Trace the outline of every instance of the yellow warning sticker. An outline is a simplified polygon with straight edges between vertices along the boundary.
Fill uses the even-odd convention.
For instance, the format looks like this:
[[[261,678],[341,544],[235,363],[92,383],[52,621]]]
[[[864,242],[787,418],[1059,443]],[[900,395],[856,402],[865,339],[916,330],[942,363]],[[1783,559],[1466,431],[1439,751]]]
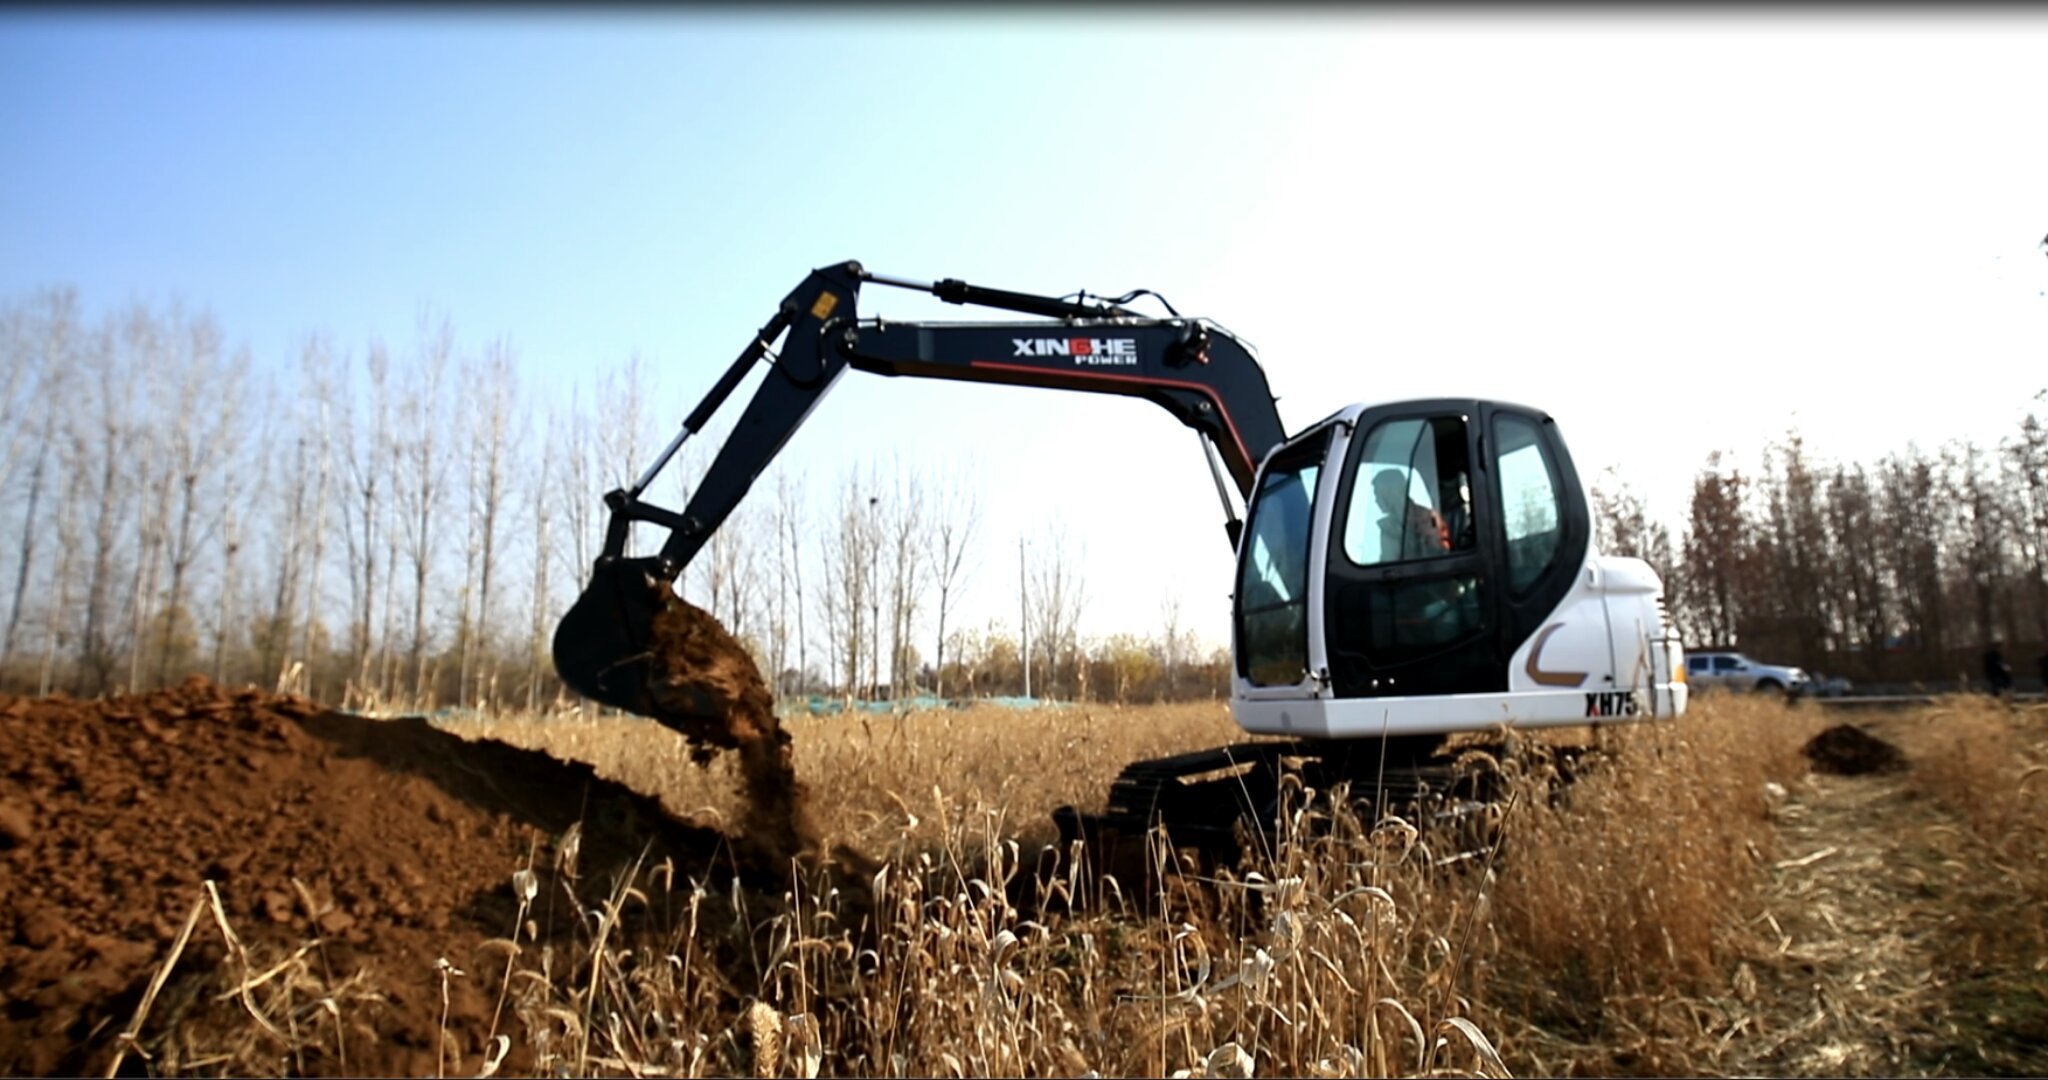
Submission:
[[[838,301],[837,295],[829,291],[821,292],[811,309],[811,314],[814,318],[822,320],[828,317],[836,308]]]

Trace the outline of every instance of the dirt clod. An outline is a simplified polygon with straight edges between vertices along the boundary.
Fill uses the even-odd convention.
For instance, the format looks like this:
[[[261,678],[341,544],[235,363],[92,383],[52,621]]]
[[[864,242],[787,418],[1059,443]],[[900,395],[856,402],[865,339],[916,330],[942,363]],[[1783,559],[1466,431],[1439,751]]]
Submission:
[[[1802,747],[1802,754],[1810,760],[1815,771],[1839,775],[1856,775],[1896,772],[1906,768],[1906,761],[1902,753],[1893,745],[1868,733],[1853,725],[1839,724],[1822,731]]]
[[[34,832],[32,820],[26,811],[9,802],[0,802],[0,850],[27,843],[32,837]]]

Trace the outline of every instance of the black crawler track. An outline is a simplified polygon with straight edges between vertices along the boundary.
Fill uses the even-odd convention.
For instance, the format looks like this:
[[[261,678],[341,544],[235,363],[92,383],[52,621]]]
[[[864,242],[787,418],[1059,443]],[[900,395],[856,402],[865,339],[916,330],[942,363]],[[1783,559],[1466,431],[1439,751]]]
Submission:
[[[1208,865],[1233,865],[1243,856],[1246,842],[1267,845],[1288,776],[1297,778],[1303,789],[1326,794],[1347,784],[1351,803],[1374,818],[1397,813],[1420,825],[1462,818],[1497,795],[1497,775],[1462,765],[1443,750],[1440,740],[1293,741],[1248,742],[1132,763],[1113,781],[1105,812],[1087,815],[1070,806],[1055,812],[1063,850],[1077,839],[1098,851],[1122,838],[1143,837],[1162,825],[1173,848],[1195,850]]]

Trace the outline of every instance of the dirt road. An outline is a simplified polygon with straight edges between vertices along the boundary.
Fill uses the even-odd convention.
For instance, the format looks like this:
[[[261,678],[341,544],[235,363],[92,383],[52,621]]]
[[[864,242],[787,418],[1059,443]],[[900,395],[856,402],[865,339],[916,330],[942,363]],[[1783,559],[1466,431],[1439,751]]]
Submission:
[[[2040,1075],[2048,1071],[2048,985],[2037,972],[2032,982],[1976,964],[1986,927],[1967,913],[1995,907],[1990,861],[1959,821],[1916,786],[1909,749],[1905,771],[1842,775],[1814,772],[1777,806],[1782,855],[1769,868],[1773,881],[1754,923],[1767,947],[1748,959],[1735,977],[1734,994],[1748,1009],[1736,1022],[1721,1063],[1730,1074],[1827,1076]],[[1876,737],[1909,743],[1904,720],[1859,721]]]

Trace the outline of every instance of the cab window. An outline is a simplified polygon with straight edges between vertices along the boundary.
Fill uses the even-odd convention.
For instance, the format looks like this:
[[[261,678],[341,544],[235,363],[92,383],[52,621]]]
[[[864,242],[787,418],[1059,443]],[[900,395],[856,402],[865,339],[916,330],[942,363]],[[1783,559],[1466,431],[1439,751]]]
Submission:
[[[1527,593],[1557,559],[1561,540],[1561,504],[1556,464],[1547,450],[1536,422],[1510,414],[1500,414],[1493,425],[1498,457],[1497,467],[1508,556],[1508,587],[1516,595]]]
[[[1366,436],[1356,467],[1343,534],[1343,551],[1351,563],[1361,567],[1444,556],[1473,546],[1465,420],[1460,415],[1392,420],[1377,425]]]
[[[1316,487],[1328,438],[1327,434],[1284,451],[1266,467],[1250,510],[1237,581],[1240,674],[1257,685],[1292,685],[1301,681],[1308,669],[1307,616],[1308,569]]]

